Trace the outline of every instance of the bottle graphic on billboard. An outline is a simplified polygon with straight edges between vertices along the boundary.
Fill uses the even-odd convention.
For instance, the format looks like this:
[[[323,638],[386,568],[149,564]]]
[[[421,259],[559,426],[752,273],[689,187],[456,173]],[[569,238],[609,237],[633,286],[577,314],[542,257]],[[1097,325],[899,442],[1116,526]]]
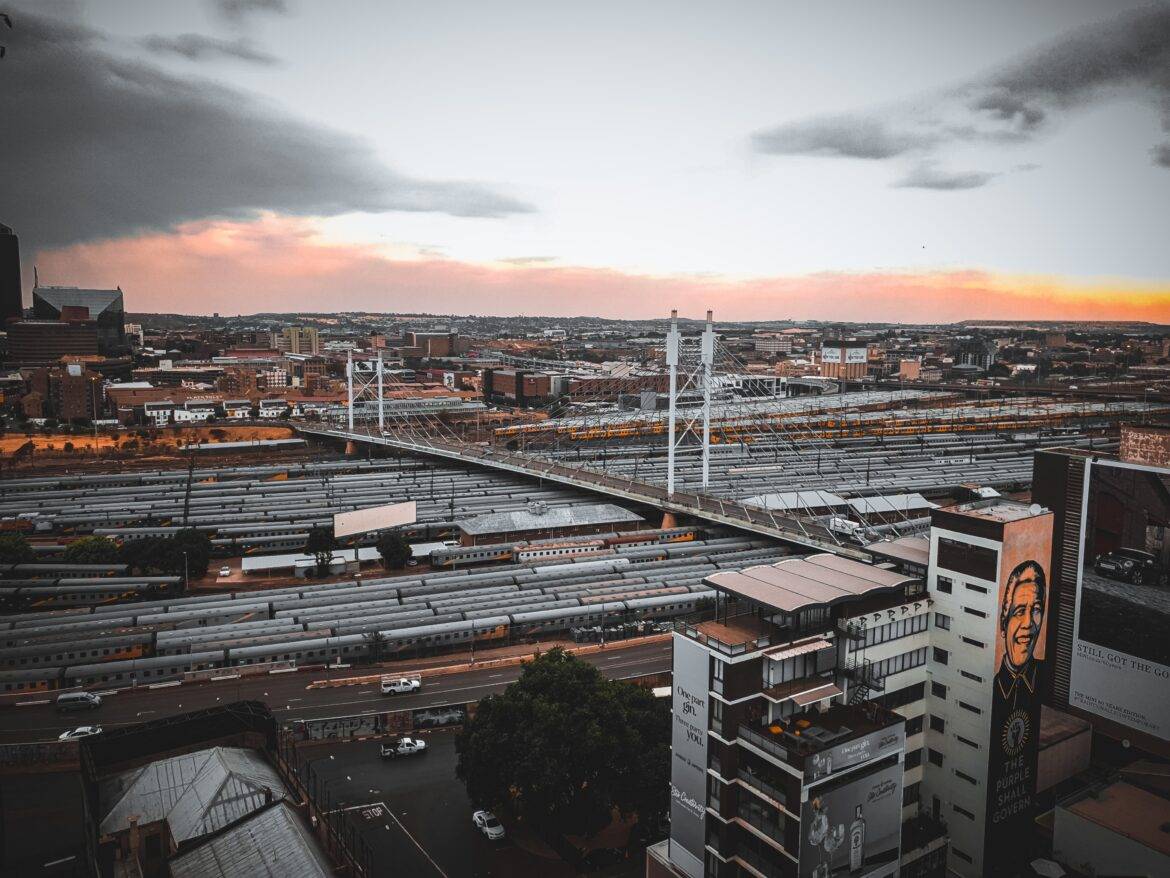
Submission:
[[[850,872],[857,873],[862,869],[864,858],[864,850],[866,826],[866,822],[863,815],[862,807],[859,803],[856,808],[855,818],[850,827]]]

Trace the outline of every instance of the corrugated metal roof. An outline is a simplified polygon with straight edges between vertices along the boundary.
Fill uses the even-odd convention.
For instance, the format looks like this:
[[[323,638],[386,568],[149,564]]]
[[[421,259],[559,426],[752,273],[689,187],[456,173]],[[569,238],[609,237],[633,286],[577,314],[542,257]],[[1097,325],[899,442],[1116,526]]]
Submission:
[[[607,524],[641,522],[642,517],[628,510],[613,504],[595,504],[546,508],[541,511],[524,510],[487,514],[468,519],[459,524],[460,529],[470,535],[477,535]]]
[[[824,553],[801,558],[791,558],[769,565],[755,565],[742,570],[715,573],[705,578],[704,583],[784,612],[793,613],[812,606],[832,604],[845,600],[862,597],[872,592],[893,589],[913,580],[908,577],[863,563]]]
[[[846,505],[845,499],[836,494],[822,490],[803,490],[796,491],[760,494],[743,499],[743,503],[771,510],[790,510],[832,508],[838,508]]]
[[[197,838],[223,827],[262,807],[272,798],[284,798],[287,793],[275,770],[254,751],[238,748],[217,747],[157,761],[117,776],[106,784],[105,795],[109,808],[101,822],[102,835],[113,834],[128,829],[131,816],[138,816],[140,825],[165,819],[176,842]]]
[[[913,510],[922,510],[936,508],[937,504],[933,503],[918,493],[853,498],[846,501],[853,510],[861,514],[902,513]]]
[[[877,556],[903,561],[926,566],[929,561],[929,539],[923,537],[912,536],[902,537],[892,540],[884,540],[869,544],[865,547],[866,551]]]
[[[171,860],[169,867],[172,878],[236,878],[243,875],[252,878],[327,878],[331,873],[330,865],[299,818],[287,803],[282,803],[259,813],[220,835]]]

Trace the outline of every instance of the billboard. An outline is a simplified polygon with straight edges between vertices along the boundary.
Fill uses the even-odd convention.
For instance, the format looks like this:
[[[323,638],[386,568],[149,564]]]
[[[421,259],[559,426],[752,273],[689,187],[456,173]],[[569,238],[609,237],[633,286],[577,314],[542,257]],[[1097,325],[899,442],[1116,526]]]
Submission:
[[[1044,656],[1049,600],[1048,587],[1052,550],[1053,514],[1044,513],[1005,523],[998,577],[995,656],[989,737],[985,844],[985,868],[989,874],[1010,873],[1019,857],[1027,854],[1033,827],[1039,731],[1040,693],[1038,688]]]
[[[848,774],[836,780],[830,779],[810,788],[808,800],[802,806],[800,827],[800,851],[798,873],[802,878],[830,878],[835,875],[853,878],[883,878],[897,875],[899,871],[901,828],[903,766],[900,758],[880,762],[876,768]]]
[[[705,805],[707,794],[707,743],[710,656],[705,648],[677,632],[673,638],[672,758],[669,860],[690,878],[702,878],[704,871],[705,821]]]
[[[805,762],[805,784],[816,782],[834,773],[876,758],[886,756],[904,749],[904,725],[900,724],[868,734],[840,745],[814,753]]]
[[[386,505],[334,514],[334,535],[339,538],[414,523],[416,519],[416,505],[414,501]]]
[[[1170,628],[1170,547],[1166,540],[1170,517],[1170,470],[1108,461],[1087,461],[1075,608],[1069,703],[1076,708],[1170,742],[1170,639],[1165,635]]]

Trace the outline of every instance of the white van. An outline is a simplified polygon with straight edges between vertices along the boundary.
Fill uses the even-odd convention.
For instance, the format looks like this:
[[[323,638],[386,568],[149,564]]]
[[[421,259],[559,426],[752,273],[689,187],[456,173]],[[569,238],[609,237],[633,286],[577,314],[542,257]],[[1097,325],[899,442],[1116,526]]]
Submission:
[[[100,695],[83,691],[64,693],[57,697],[55,704],[57,712],[66,712],[97,709],[102,705],[102,699]]]

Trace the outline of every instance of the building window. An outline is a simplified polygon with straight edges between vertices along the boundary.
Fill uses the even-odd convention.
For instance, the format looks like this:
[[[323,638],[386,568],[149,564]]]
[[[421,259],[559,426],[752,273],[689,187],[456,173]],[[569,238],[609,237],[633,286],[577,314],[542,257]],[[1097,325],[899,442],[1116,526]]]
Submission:
[[[952,593],[953,587],[953,580],[947,577],[938,576],[936,580],[936,590],[948,594]]]
[[[949,653],[947,650],[937,647],[933,647],[933,661],[939,664],[947,665],[949,661]]]
[[[960,859],[970,864],[974,862],[972,857],[961,850],[952,845],[951,851]]]
[[[713,679],[712,690],[719,694],[723,694],[723,690],[725,663],[716,657],[713,661]]]
[[[968,614],[984,619],[988,617],[987,613],[973,608],[964,606],[963,611]]]
[[[956,735],[956,739],[960,742],[974,749],[980,749],[979,744],[976,743],[962,736]]]
[[[965,670],[960,670],[960,674],[964,677],[978,683],[982,684],[984,679],[980,676],[972,673]]]
[[[969,637],[963,636],[962,641],[967,644],[981,649],[985,648],[985,644],[978,640]]]
[[[988,589],[982,586],[976,585],[969,582],[965,584],[966,589],[985,595],[989,593]]]
[[[979,708],[970,704],[960,700],[957,704],[962,708],[979,716],[983,711]]]
[[[945,732],[945,719],[936,715],[931,715],[930,720],[930,730],[942,733]]]
[[[905,727],[905,735],[908,737],[917,734],[923,730],[923,716],[922,715],[906,720]]]
[[[922,681],[885,694],[872,700],[891,710],[920,701],[925,697],[925,685]]]
[[[943,764],[943,754],[932,748],[928,748],[928,760],[933,765],[941,767]]]
[[[951,626],[951,618],[944,614],[935,612],[935,627],[944,630],[950,630]]]
[[[938,542],[937,563],[939,567],[987,581],[995,581],[997,573],[998,554],[996,550],[947,538],[940,538]]]
[[[976,819],[974,813],[952,802],[952,808],[955,812],[964,816],[973,821]]]
[[[922,764],[922,756],[923,750],[920,748],[918,749],[906,752],[904,759],[904,772],[918,767]]]
[[[903,792],[903,807],[918,803],[920,799],[920,783],[914,783],[905,786]]]
[[[723,729],[723,702],[717,699],[710,699],[711,703],[711,730],[717,734],[722,735]]]
[[[947,687],[943,684],[931,681],[931,695],[945,700],[947,696]]]
[[[972,785],[978,785],[978,781],[973,777],[955,768],[954,772],[956,776]]]

